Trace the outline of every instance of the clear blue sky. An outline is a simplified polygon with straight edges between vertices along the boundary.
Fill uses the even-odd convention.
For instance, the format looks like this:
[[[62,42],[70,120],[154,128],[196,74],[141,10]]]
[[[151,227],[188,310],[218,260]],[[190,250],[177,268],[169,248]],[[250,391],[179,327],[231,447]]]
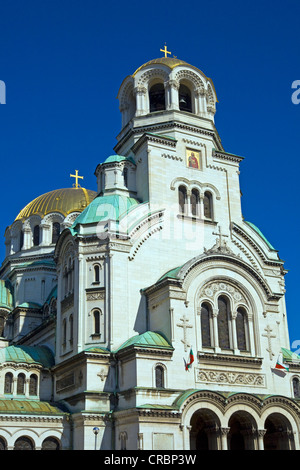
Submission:
[[[161,56],[159,50],[166,42],[171,54],[196,66],[213,79],[219,100],[215,122],[225,150],[246,157],[241,166],[242,207],[245,219],[255,223],[278,251],[290,273],[286,276],[288,319],[291,343],[300,339],[300,327],[297,301],[300,259],[298,248],[299,236],[299,166],[300,152],[299,139],[300,105],[291,103],[292,81],[300,79],[299,54],[300,39],[299,30],[300,4],[299,0],[273,1],[168,1],[137,2],[84,0],[2,0],[0,16],[0,79],[6,83],[7,105],[0,105],[1,179],[2,201],[0,233],[4,231],[24,206],[37,196],[53,189],[71,186],[70,173],[77,169],[84,178],[83,186],[96,190],[95,167],[113,152],[121,122],[116,96],[123,78],[147,61]],[[4,238],[0,253],[4,256]]]

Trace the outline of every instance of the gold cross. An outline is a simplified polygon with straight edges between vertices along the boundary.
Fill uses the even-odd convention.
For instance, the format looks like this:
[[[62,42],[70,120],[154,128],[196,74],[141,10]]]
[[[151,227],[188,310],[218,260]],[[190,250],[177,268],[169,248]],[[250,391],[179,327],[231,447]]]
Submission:
[[[164,52],[165,56],[165,58],[167,58],[167,54],[171,54],[171,52],[167,51],[167,47],[165,43],[164,49],[160,49],[161,52]]]
[[[74,177],[76,182],[75,183],[75,188],[79,188],[81,186],[78,183],[78,179],[81,178],[79,179],[83,179],[83,177],[78,175],[78,170],[75,170],[75,175],[70,174],[70,177]]]

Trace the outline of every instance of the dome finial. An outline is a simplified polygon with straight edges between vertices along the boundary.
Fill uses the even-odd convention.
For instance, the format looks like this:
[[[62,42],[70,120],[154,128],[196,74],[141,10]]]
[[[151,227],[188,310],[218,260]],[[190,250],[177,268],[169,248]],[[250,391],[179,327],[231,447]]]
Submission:
[[[168,57],[167,54],[171,54],[172,53],[167,50],[166,42],[164,48],[165,49],[160,49],[161,52],[164,52],[165,56],[166,59]]]
[[[74,177],[75,179],[75,183],[72,185],[76,188],[80,188],[80,185],[78,183],[78,179],[84,179],[84,177],[83,176],[79,176],[78,174],[78,170],[75,170],[75,175],[70,174],[70,177]]]

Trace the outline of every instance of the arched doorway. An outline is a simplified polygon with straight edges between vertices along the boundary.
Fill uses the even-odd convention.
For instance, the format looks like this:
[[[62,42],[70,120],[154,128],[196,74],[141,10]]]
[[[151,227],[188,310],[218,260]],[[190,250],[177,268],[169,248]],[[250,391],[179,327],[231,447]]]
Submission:
[[[266,432],[264,438],[264,450],[294,450],[295,448],[292,427],[289,421],[286,417],[279,413],[271,413],[265,421],[265,428]]]
[[[14,450],[34,450],[34,444],[31,439],[25,436],[24,436],[17,439],[14,446]]]
[[[190,436],[190,450],[217,450],[219,447],[219,435],[220,423],[218,418],[214,412],[208,409],[200,409],[195,412],[192,417],[190,423],[191,427]]]
[[[231,417],[229,421],[228,445],[228,450],[254,450],[256,447],[257,439],[257,428],[256,423],[254,419],[248,412],[244,411],[236,411]]]

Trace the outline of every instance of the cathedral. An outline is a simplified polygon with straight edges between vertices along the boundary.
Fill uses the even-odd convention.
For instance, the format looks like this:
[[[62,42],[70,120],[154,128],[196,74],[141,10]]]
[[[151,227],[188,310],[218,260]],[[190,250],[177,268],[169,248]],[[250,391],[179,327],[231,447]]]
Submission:
[[[170,55],[165,45],[160,58],[148,61],[123,80],[118,93],[121,127],[112,155],[105,156],[95,169],[95,190],[84,188],[78,170],[72,175],[73,187],[54,190],[38,196],[23,208],[5,231],[6,253],[0,271],[0,450],[296,450],[300,448],[300,357],[290,350],[285,299],[285,267],[277,251],[254,224],[243,217],[239,179],[242,157],[225,151],[215,125],[217,97],[213,81],[195,66]]]

